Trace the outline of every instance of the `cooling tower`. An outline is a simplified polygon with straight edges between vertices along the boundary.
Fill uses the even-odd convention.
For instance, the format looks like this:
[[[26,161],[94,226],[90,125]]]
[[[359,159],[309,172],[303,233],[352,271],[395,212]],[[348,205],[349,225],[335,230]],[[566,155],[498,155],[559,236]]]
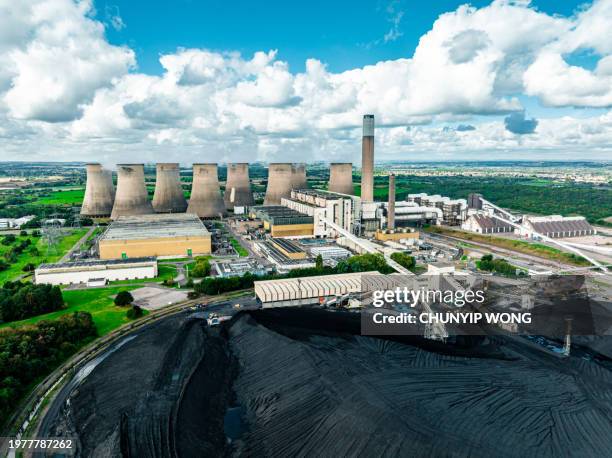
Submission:
[[[117,164],[117,184],[116,195],[111,215],[111,219],[116,219],[120,216],[125,216],[147,214],[154,213],[151,203],[148,198],[144,175],[144,164]]]
[[[391,230],[395,229],[395,203],[396,197],[395,178],[395,174],[390,174],[389,177],[388,203],[387,224],[387,229]]]
[[[352,163],[332,163],[330,166],[330,175],[328,189],[329,191],[334,192],[352,195],[354,193],[354,189],[352,179]]]
[[[268,170],[268,181],[266,193],[264,201],[264,205],[280,205],[282,197],[290,197],[293,182],[293,175],[292,164],[288,163],[270,163]]]
[[[87,179],[85,193],[80,214],[84,216],[95,217],[107,217],[111,214],[115,197],[115,189],[113,184],[111,171],[103,169],[100,164],[95,163],[86,165]]]
[[[236,206],[252,206],[254,203],[253,195],[251,190],[248,165],[247,163],[234,163],[227,166],[227,177],[224,198],[224,202],[227,209],[232,209]]]
[[[180,172],[178,163],[158,163],[156,166],[156,179],[155,190],[152,202],[152,206],[157,213],[182,213],[186,211],[187,206],[180,180]]]
[[[225,206],[221,193],[218,178],[218,168],[216,163],[208,163],[204,164],[193,164],[193,178],[191,196],[187,210],[187,212],[196,214],[201,218],[211,218],[220,217],[225,214]]]
[[[374,159],[374,115],[364,115],[363,120],[362,153],[361,189],[361,200],[364,202],[373,202],[373,189],[374,181],[373,177]]]
[[[305,164],[292,164],[292,189],[306,189],[307,187],[306,169]]]

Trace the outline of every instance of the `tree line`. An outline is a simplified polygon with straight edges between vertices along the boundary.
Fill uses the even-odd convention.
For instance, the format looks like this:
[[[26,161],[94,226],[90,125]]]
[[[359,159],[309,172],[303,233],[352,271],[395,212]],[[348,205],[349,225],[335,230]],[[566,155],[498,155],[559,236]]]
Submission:
[[[61,290],[58,286],[54,286],[42,284],[38,285],[27,283],[23,283],[18,282],[6,282],[0,291],[0,323],[21,320],[30,317],[55,311],[64,307],[64,302]]]

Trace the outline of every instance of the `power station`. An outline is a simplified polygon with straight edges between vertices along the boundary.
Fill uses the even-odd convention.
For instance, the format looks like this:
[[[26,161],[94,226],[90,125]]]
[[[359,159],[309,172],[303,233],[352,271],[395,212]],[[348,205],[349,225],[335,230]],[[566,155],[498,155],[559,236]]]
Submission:
[[[218,178],[218,168],[216,163],[193,164],[193,177],[191,195],[186,213],[196,214],[199,218],[217,218],[225,215],[225,205],[221,195],[220,186]]]
[[[97,163],[86,164],[87,180],[84,198],[81,209],[81,215],[91,217],[109,217],[112,211],[115,198],[115,189],[112,180],[112,175],[110,171],[103,169],[101,165]]]
[[[353,195],[354,189],[352,178],[352,163],[332,163],[330,166],[330,173],[328,189],[331,192]]]
[[[290,196],[293,185],[293,174],[294,169],[291,163],[269,163],[267,188],[264,201],[264,205],[281,205],[281,198],[286,198]]]
[[[184,195],[180,180],[180,172],[178,163],[158,163],[156,166],[156,183],[152,205],[156,213],[183,213],[187,208],[187,202]]]
[[[227,165],[227,176],[224,197],[225,209],[232,210],[236,207],[246,207],[254,205],[254,199],[251,189],[248,163],[232,163]]]
[[[120,216],[133,215],[140,215],[154,213],[152,205],[148,198],[144,175],[144,164],[119,164],[117,167],[117,189],[111,216],[112,219],[116,219]]]

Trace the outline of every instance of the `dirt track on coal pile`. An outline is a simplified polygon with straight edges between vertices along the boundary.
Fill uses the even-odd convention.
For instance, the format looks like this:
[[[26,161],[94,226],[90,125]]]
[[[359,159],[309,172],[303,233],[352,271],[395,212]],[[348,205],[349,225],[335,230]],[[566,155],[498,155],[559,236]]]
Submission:
[[[353,321],[334,314],[334,328],[316,325],[329,312],[289,309],[241,313],[223,328],[205,328],[203,321],[174,316],[143,332],[101,362],[70,396],[70,405],[56,422],[56,432],[78,435],[81,456],[207,456],[467,456],[605,456],[612,447],[612,374],[609,366],[576,358],[560,359],[502,338],[470,349],[479,357],[471,357],[465,344],[460,348],[428,348],[426,343],[409,343],[354,335]],[[230,443],[224,435],[224,413],[229,405],[242,407],[244,424],[242,436]]]

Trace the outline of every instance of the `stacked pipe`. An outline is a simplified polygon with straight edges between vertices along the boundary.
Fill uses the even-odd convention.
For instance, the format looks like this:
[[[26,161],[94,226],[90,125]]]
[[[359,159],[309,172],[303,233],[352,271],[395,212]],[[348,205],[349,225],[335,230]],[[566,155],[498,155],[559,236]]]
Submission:
[[[352,163],[332,163],[330,166],[330,175],[328,189],[328,191],[352,195],[354,190],[352,179]]]
[[[187,202],[184,195],[180,180],[180,172],[178,163],[158,163],[156,167],[156,179],[155,190],[152,203],[154,210],[159,213],[184,213],[187,207]]]
[[[85,193],[80,213],[84,216],[95,217],[106,217],[110,216],[112,211],[115,197],[115,189],[112,180],[112,175],[110,171],[103,169],[99,163],[86,164],[87,179]]]
[[[248,163],[230,163],[227,168],[227,176],[224,197],[224,202],[227,209],[234,209],[234,207],[248,206],[252,206],[254,203],[253,195],[251,190]]]
[[[119,164],[117,167],[117,186],[115,199],[111,215],[111,219],[116,219],[121,216],[128,215],[133,215],[150,214],[154,212],[151,203],[148,198],[144,175],[144,164]]]
[[[264,201],[264,205],[280,205],[282,197],[290,197],[293,184],[293,171],[292,164],[288,163],[270,163],[268,171],[268,180],[266,193]]]
[[[225,205],[221,193],[218,178],[218,168],[216,163],[206,163],[202,164],[193,164],[193,176],[191,196],[188,204],[187,213],[191,213],[195,214],[201,218],[211,218],[223,216],[225,213]]]

